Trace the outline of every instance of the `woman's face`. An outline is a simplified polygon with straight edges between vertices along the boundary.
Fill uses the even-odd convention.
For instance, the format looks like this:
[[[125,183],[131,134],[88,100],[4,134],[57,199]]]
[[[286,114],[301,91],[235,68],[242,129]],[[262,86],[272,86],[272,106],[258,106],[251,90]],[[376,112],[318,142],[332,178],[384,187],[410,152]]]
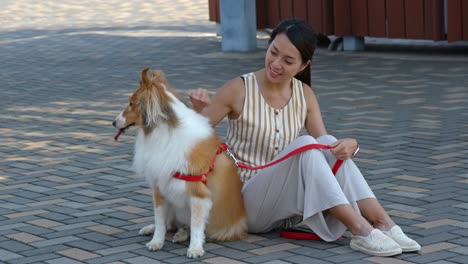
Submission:
[[[302,62],[301,56],[299,50],[291,43],[286,34],[282,33],[277,35],[270,45],[267,51],[265,59],[265,63],[266,73],[267,77],[270,82],[277,83],[290,79],[305,68],[307,65]]]

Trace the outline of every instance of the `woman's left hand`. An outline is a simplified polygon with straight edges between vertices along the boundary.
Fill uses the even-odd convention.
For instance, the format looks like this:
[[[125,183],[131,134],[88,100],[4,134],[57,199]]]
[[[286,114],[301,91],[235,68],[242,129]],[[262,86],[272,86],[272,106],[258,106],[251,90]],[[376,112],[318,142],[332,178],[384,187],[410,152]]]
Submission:
[[[358,146],[358,141],[352,138],[345,138],[343,139],[337,140],[336,142],[330,145],[333,148],[330,150],[338,160],[346,160],[352,157],[353,153],[357,150]]]

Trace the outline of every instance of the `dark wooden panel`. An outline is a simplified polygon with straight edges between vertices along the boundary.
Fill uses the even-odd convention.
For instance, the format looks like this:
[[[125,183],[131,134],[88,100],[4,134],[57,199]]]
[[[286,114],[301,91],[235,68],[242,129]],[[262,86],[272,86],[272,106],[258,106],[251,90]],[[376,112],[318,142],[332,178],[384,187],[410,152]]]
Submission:
[[[369,0],[368,3],[368,24],[369,36],[378,37],[386,37],[387,35],[386,25],[385,10],[385,0]]]
[[[424,38],[432,40],[445,40],[444,4],[443,0],[424,0]]]
[[[281,20],[280,13],[280,1],[278,0],[272,0],[268,1],[268,7],[266,11],[268,15],[268,27],[273,28],[277,26]]]
[[[268,0],[256,0],[256,19],[257,29],[264,29],[269,27],[268,22],[268,14],[266,10],[268,9]]]
[[[307,22],[310,22],[308,21],[307,10],[307,0],[292,0],[293,8],[293,16],[296,18],[302,19]],[[281,1],[286,1],[284,0],[283,0]]]
[[[330,35],[335,34],[334,29],[334,1],[332,0],[321,0],[322,4],[322,15],[322,34],[326,35]]]
[[[209,0],[208,4],[209,12],[209,21],[220,22],[219,9],[219,1],[221,0]]]
[[[351,6],[351,20],[352,34],[355,36],[367,36],[369,31],[368,28],[368,11],[367,0],[353,0],[350,2]]]
[[[323,17],[322,6],[322,0],[309,0],[307,6],[307,12],[308,22],[312,27],[312,28],[318,32],[323,32],[323,25],[322,20],[323,22],[322,15]]]
[[[386,6],[387,28],[387,33],[388,37],[395,38],[406,38],[405,29],[405,19],[404,4],[404,0],[390,0],[386,2]]]
[[[406,38],[413,39],[425,39],[424,12],[424,0],[405,0],[404,4],[405,12],[405,24]]]
[[[447,0],[447,23],[448,21],[447,30],[447,40],[450,41],[457,41],[462,39],[462,18],[461,14],[462,14],[461,10],[462,8],[461,4],[461,0]]]
[[[462,15],[461,13],[462,19],[462,39],[460,40],[464,40],[467,41],[468,39],[468,1],[464,0],[466,1],[462,1]]]
[[[293,18],[294,14],[293,13],[293,5],[292,0],[279,0],[280,14],[280,20],[284,20],[286,19]]]
[[[352,26],[350,7],[350,0],[334,0],[334,30],[336,35],[341,36],[352,35],[352,29],[351,24]]]

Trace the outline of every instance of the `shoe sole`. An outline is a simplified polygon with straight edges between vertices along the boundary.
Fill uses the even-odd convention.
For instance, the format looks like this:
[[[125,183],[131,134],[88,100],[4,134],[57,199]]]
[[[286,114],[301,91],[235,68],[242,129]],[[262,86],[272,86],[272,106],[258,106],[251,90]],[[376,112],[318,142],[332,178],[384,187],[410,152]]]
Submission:
[[[388,256],[393,256],[401,254],[403,252],[401,248],[391,251],[384,252],[380,251],[372,251],[361,247],[353,243],[353,241],[351,241],[350,246],[352,249],[360,251],[370,255],[377,256],[385,257]]]
[[[421,246],[417,246],[419,247],[407,248],[402,248],[402,252],[405,252],[406,253],[419,251],[421,248]]]

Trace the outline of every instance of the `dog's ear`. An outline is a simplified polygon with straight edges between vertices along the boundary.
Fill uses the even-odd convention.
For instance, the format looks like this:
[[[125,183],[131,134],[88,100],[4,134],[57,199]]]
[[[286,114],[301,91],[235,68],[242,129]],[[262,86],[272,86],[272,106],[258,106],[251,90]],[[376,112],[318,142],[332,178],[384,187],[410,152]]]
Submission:
[[[147,74],[149,70],[148,66],[147,68],[142,69],[140,80],[140,87],[143,88],[149,88],[151,87],[151,83],[150,79],[149,79]]]
[[[160,70],[153,70],[152,72],[151,70],[150,77],[152,78],[150,78],[153,82],[154,83],[163,83],[167,88],[168,84],[168,83],[165,76],[164,72]]]

